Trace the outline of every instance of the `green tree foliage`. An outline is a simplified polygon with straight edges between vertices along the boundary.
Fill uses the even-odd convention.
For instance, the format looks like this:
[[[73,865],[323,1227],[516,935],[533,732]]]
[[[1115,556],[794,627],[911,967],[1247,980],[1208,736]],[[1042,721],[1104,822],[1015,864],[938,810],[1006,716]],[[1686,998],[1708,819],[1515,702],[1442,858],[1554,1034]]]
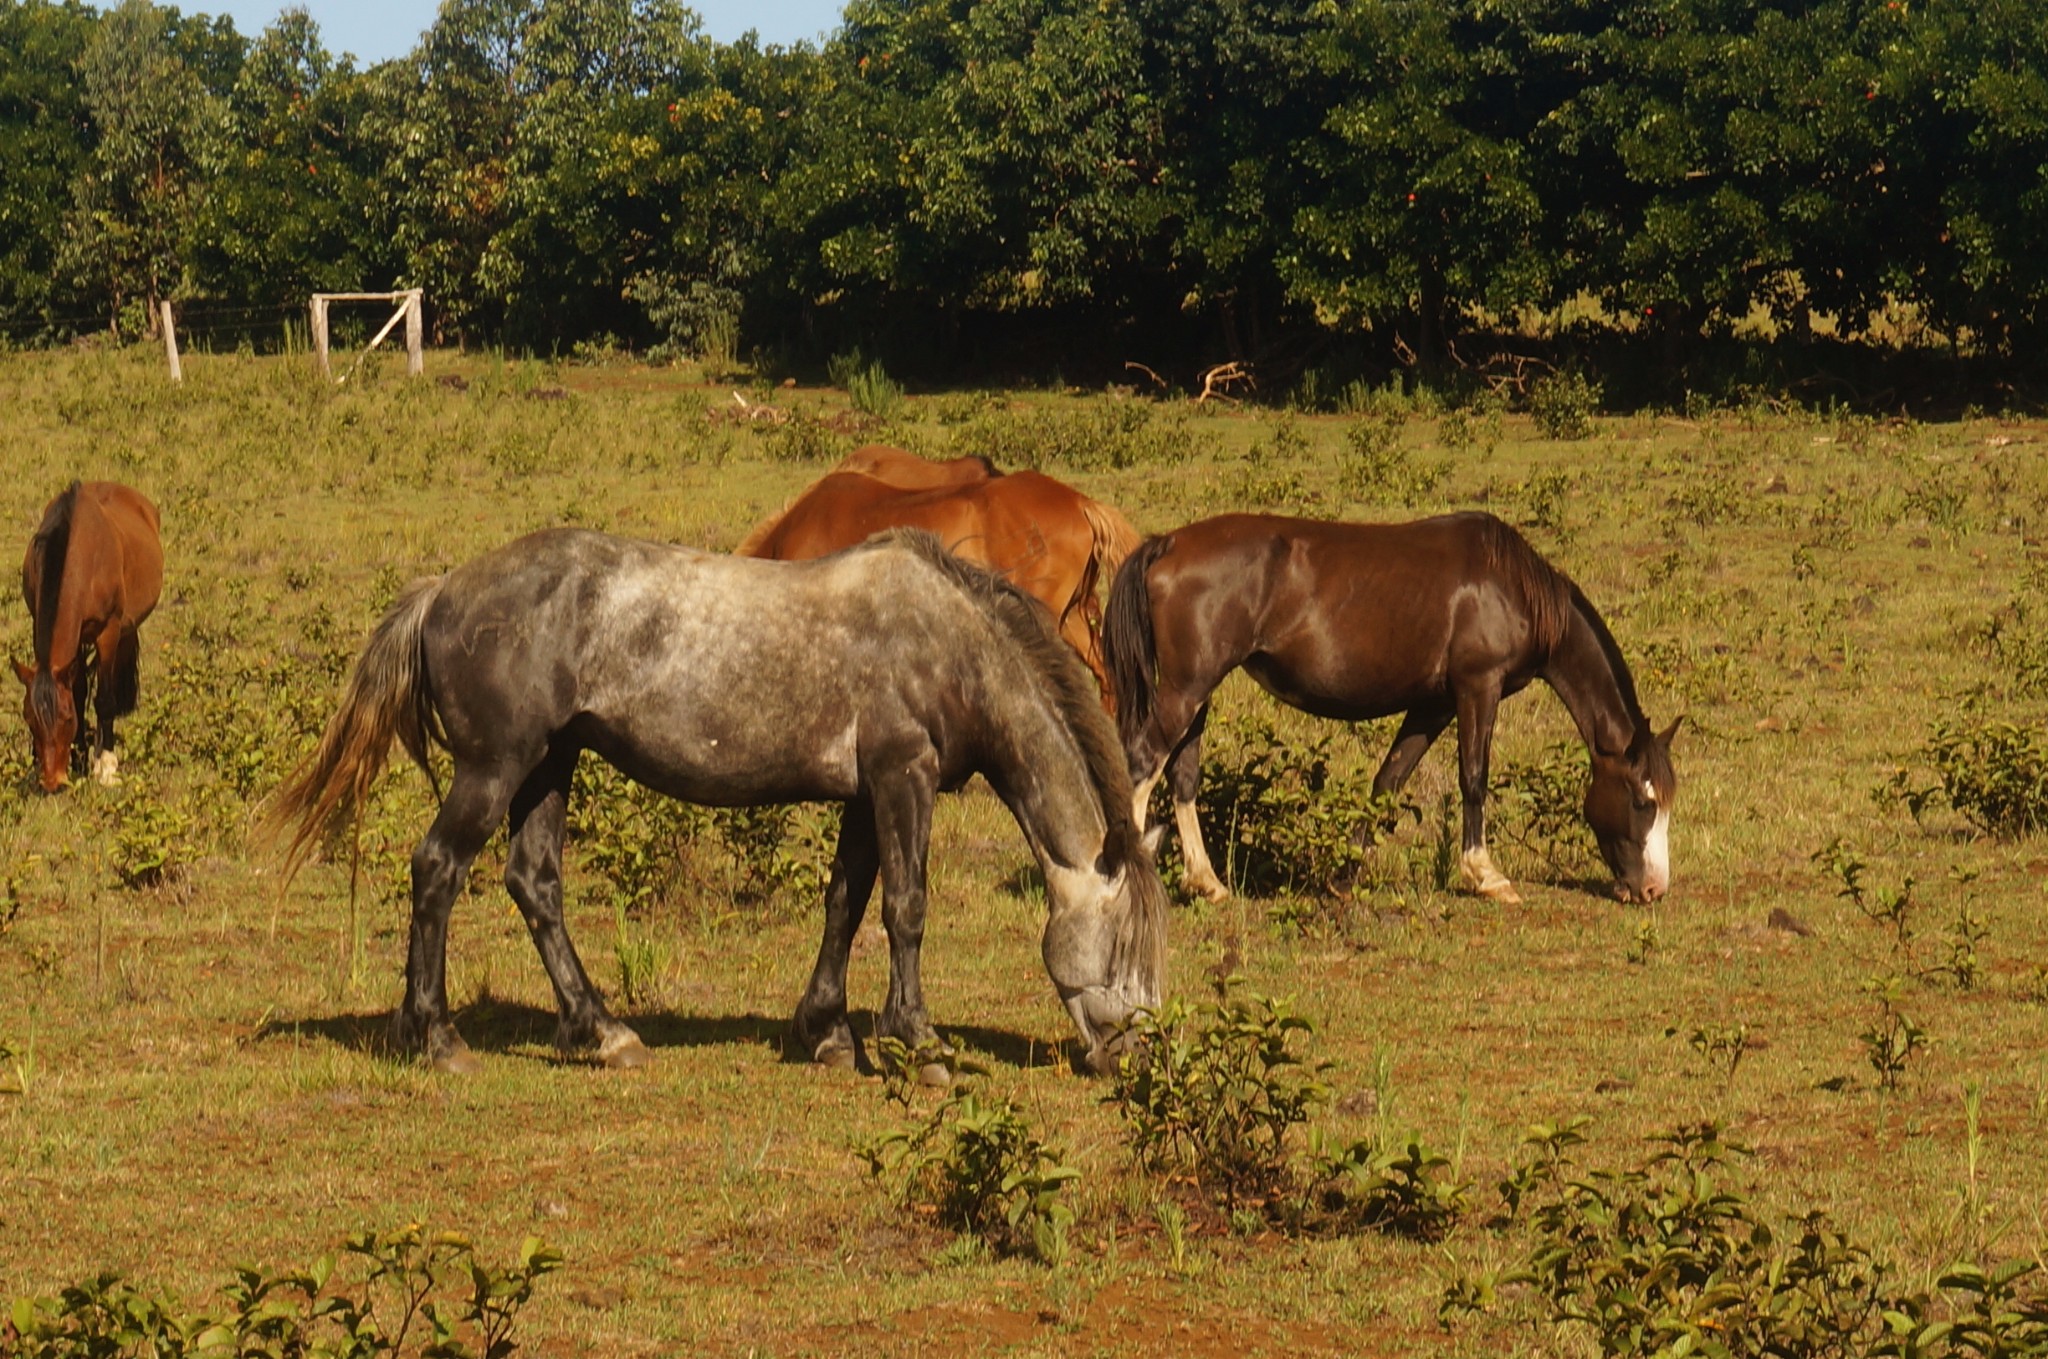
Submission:
[[[61,4],[32,0],[23,4],[0,3],[0,335],[22,340],[57,331],[53,323],[70,305],[55,278],[55,262],[63,241],[63,220],[51,207],[65,203],[90,150],[86,110],[72,71],[94,34],[95,15],[76,0]]]
[[[195,151],[202,130],[218,118],[218,94],[235,76],[244,48],[229,19],[183,21],[177,11],[140,0],[126,0],[103,16],[75,66],[82,99],[94,131],[93,149],[73,182],[74,202],[57,263],[102,310],[117,331],[154,330],[157,301],[189,292],[191,228],[196,215]]]
[[[1956,345],[2021,358],[2038,349],[2048,301],[2048,29],[2022,0],[1669,0],[1634,6],[1480,0],[853,0],[822,47],[712,43],[681,0],[448,0],[414,53],[364,70],[330,56],[304,12],[287,12],[257,38],[141,0],[99,12],[69,0],[0,1],[0,331],[31,339],[82,308],[130,330],[159,296],[282,310],[313,287],[424,285],[440,336],[554,349],[603,334],[730,356],[740,332],[754,343],[949,357],[1020,336],[1261,361],[1356,339],[1429,367],[1457,355],[1459,334],[1588,295],[1670,366],[1759,314],[1800,338],[1820,315],[1851,340],[1903,309]]]

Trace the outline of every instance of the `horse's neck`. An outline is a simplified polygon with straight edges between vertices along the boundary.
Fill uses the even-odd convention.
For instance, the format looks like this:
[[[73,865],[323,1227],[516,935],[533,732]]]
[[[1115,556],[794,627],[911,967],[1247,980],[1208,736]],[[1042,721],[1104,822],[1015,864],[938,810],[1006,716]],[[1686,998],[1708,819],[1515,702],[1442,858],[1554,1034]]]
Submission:
[[[1570,713],[1586,746],[1595,753],[1617,755],[1627,751],[1637,734],[1638,720],[1629,705],[1613,663],[1580,603],[1569,609],[1564,639],[1553,651],[1543,675]]]
[[[1008,690],[1007,700],[991,705],[984,715],[991,727],[984,772],[1018,821],[1049,880],[1055,869],[1092,869],[1104,846],[1106,830],[1101,807],[1083,754],[1052,700],[1035,690],[1026,694]]]
[[[103,536],[104,523],[96,507],[89,507],[82,491],[74,500],[65,532],[65,551],[60,559],[49,553],[47,539],[39,573],[36,662],[39,667],[54,673],[75,660],[84,647],[82,637],[89,609],[87,571],[82,568],[89,555],[94,536]],[[46,621],[41,615],[47,604],[49,616]]]

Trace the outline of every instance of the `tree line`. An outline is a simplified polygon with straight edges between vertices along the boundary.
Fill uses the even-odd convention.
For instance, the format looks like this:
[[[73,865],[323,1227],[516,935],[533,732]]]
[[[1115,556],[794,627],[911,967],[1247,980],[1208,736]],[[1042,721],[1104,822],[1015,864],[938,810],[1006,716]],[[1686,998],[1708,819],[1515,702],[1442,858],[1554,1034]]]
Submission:
[[[2040,348],[2048,292],[2048,29],[2034,0],[956,0],[852,0],[822,46],[713,42],[679,0],[449,0],[411,54],[364,68],[329,51],[303,11],[248,38],[229,21],[136,0],[102,11],[72,0],[0,0],[0,336],[19,344],[146,327],[159,297],[199,315],[281,315],[313,290],[423,286],[439,339],[555,351],[586,341],[816,357],[862,343],[913,370],[1085,368],[1128,357],[1165,366],[1235,358],[1284,367],[1358,349],[1425,368],[1458,362],[1523,316],[1576,304],[1602,334],[1675,365],[1761,319],[1785,344],[1868,342],[1888,308],[1961,353],[2021,362]]]

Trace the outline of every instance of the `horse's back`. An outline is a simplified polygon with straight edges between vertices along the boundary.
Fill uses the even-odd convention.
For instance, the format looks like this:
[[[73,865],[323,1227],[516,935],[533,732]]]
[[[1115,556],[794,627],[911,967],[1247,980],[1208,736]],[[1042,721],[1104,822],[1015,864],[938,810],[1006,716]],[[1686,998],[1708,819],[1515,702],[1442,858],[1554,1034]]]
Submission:
[[[157,506],[143,493],[117,482],[91,482],[81,484],[80,495],[90,493],[113,538],[118,559],[123,613],[132,624],[139,624],[148,616],[160,598],[165,560],[161,543],[161,517]]]
[[[633,777],[675,795],[708,802],[854,795],[860,741],[907,724],[939,725],[950,659],[973,660],[976,605],[919,554],[884,543],[801,563],[741,558],[578,530],[550,530],[524,538],[459,567],[445,578],[425,624],[426,663],[452,746],[459,753],[543,744],[563,728]]]
[[[833,469],[834,473],[861,475],[901,490],[922,490],[984,482],[1000,475],[987,458],[974,455],[943,461],[928,460],[906,450],[883,444],[869,444],[857,448]]]
[[[1187,631],[1181,646],[1220,646],[1219,656],[1237,653],[1260,682],[1293,705],[1328,716],[1362,717],[1401,711],[1444,692],[1451,674],[1494,668],[1517,673],[1544,647],[1551,572],[1512,528],[1488,513],[1462,513],[1402,523],[1355,523],[1252,514],[1223,515],[1173,532],[1168,549],[1148,575],[1157,627]],[[1194,633],[1219,627],[1236,635],[1198,644]]]

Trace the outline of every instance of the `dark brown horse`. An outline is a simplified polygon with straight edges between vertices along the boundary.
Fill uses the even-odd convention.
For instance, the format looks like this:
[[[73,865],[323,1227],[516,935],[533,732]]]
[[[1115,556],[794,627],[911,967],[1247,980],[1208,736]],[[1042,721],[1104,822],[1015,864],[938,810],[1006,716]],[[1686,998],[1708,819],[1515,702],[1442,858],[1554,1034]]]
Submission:
[[[1591,754],[1591,784],[1583,807],[1622,900],[1654,901],[1669,888],[1668,823],[1676,782],[1668,750],[1678,724],[1656,735],[1642,712],[1628,668],[1602,619],[1573,582],[1540,557],[1514,529],[1487,513],[1466,513],[1403,524],[1346,524],[1260,515],[1223,515],[1147,541],[1129,557],[1112,584],[1105,629],[1106,648],[1142,825],[1152,789],[1170,760],[1172,791],[1190,886],[1216,900],[1227,896],[1202,843],[1195,813],[1201,732],[1211,692],[1231,670],[1241,667],[1277,699],[1316,715],[1350,721],[1404,714],[1399,732],[1374,781],[1378,793],[1398,791],[1434,740],[1456,720],[1464,820],[1461,876],[1470,889],[1510,904],[1520,899],[1487,852],[1483,825],[1490,745],[1498,702],[1539,678],[1559,694]]]
[[[1108,683],[1101,657],[1096,583],[1112,574],[1141,538],[1121,513],[1039,472],[1025,471],[920,491],[904,491],[864,474],[836,471],[815,482],[778,517],[753,531],[737,550],[738,555],[793,561],[816,558],[858,543],[887,528],[912,527],[930,530],[957,556],[996,571],[1050,610],[1061,634],[1091,667],[1108,696]]]
[[[96,674],[96,728],[90,738],[89,769],[103,785],[118,783],[113,722],[134,709],[138,698],[138,628],[159,601],[163,569],[158,510],[148,499],[129,487],[110,482],[75,482],[50,502],[24,556],[22,591],[33,621],[33,664],[14,663],[26,690],[23,711],[33,739],[38,781],[44,790],[54,792],[67,782],[73,741],[84,744],[81,717]]]

